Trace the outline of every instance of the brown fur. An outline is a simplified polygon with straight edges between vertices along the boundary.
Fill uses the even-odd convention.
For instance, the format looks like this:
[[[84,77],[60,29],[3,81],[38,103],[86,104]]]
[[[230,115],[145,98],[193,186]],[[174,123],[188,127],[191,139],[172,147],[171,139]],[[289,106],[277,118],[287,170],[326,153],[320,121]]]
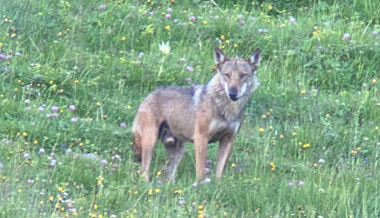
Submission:
[[[195,87],[167,87],[159,88],[147,96],[139,107],[133,126],[135,152],[136,158],[142,161],[141,172],[145,176],[145,180],[149,182],[149,168],[156,140],[160,139],[166,147],[169,161],[166,167],[167,171],[166,176],[170,183],[174,181],[176,170],[182,159],[184,152],[184,142],[195,142],[196,173],[198,180],[203,180],[208,143],[219,141],[219,148],[217,158],[216,177],[221,178],[227,161],[231,154],[233,141],[243,120],[243,113],[249,99],[259,84],[256,78],[255,71],[258,65],[261,53],[259,48],[246,59],[235,58],[227,59],[221,50],[215,48],[214,56],[218,67],[218,71],[207,84]]]

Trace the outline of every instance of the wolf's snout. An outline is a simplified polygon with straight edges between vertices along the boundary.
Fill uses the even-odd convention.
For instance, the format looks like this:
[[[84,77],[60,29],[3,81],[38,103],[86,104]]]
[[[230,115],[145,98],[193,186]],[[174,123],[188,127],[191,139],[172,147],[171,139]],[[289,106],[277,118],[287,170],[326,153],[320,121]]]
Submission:
[[[238,100],[237,96],[238,94],[238,92],[236,88],[232,88],[230,89],[228,94],[230,99],[234,101]]]

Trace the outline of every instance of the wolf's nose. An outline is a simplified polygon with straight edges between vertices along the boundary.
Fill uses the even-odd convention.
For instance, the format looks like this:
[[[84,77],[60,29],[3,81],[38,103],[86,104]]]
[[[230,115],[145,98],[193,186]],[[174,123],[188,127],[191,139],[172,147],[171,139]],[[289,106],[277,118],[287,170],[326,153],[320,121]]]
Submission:
[[[231,100],[236,101],[237,99],[237,89],[233,88],[229,90],[229,93],[228,93]]]

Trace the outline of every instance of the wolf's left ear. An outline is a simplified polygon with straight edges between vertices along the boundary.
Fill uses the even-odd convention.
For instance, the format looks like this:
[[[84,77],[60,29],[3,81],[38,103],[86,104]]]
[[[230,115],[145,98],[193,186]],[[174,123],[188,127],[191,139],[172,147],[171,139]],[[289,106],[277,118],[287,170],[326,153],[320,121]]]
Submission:
[[[219,48],[215,47],[214,51],[214,55],[215,63],[218,64],[223,63],[225,60],[225,56],[224,54]]]
[[[255,66],[257,66],[259,64],[261,57],[261,49],[259,48],[257,48],[249,57],[248,59],[249,63]]]

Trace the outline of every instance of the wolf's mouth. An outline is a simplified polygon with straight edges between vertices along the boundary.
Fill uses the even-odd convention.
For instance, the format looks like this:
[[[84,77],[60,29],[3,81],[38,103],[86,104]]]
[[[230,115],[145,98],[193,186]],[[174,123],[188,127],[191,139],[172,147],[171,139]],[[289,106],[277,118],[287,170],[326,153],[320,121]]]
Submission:
[[[236,96],[231,96],[230,94],[229,98],[233,101],[236,101],[240,99]]]

